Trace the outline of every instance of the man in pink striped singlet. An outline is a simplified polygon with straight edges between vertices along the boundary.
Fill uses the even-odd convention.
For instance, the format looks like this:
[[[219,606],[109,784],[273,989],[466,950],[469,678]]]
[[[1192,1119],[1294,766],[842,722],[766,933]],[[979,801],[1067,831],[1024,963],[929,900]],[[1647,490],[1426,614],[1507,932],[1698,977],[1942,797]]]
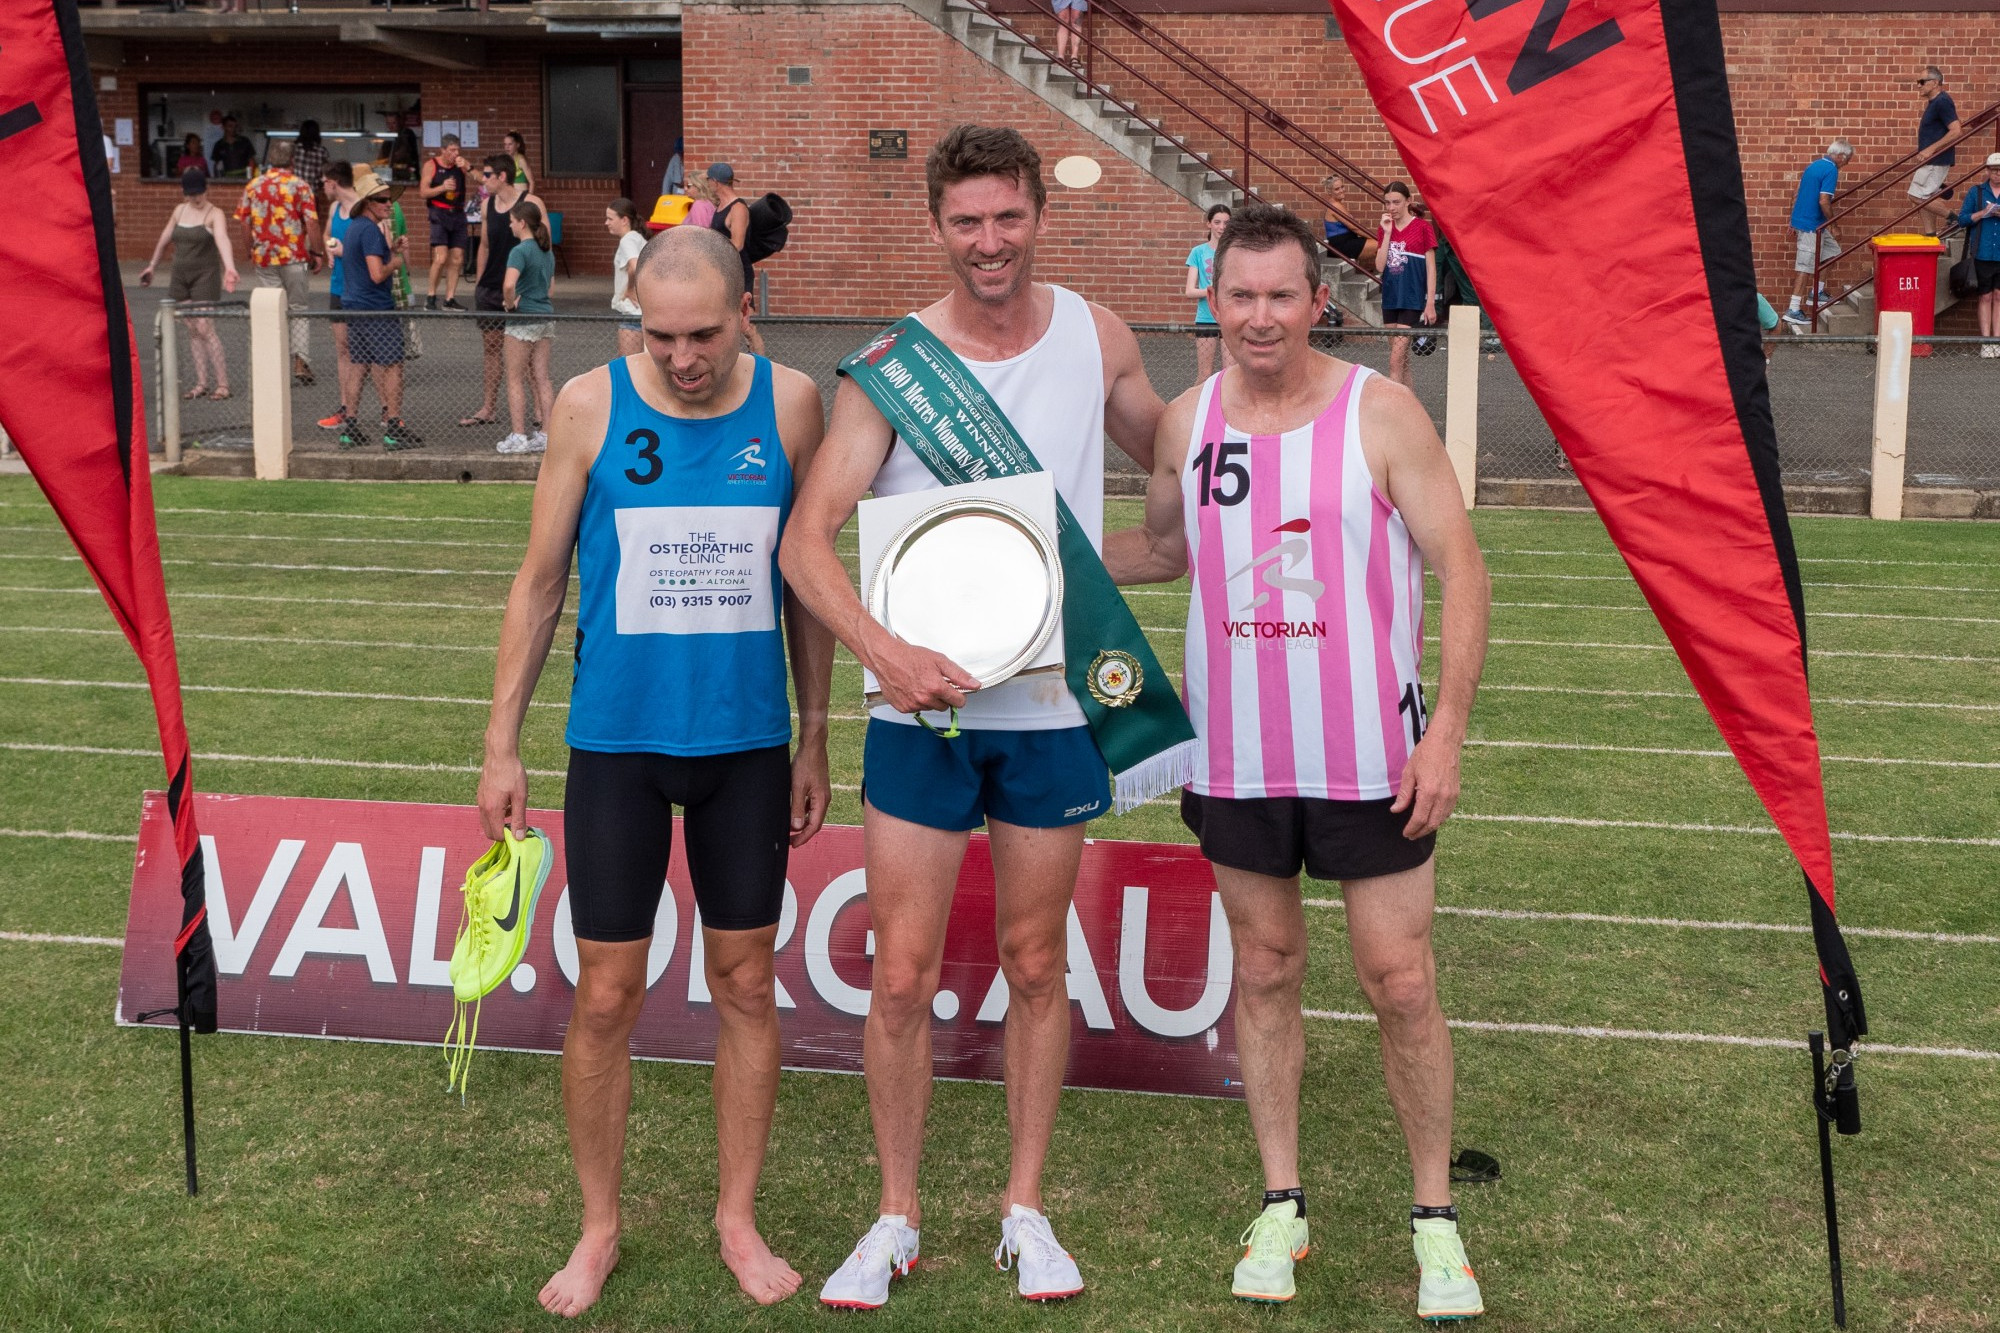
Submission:
[[[1433,840],[1459,795],[1459,754],[1485,652],[1490,586],[1451,465],[1425,412],[1407,388],[1309,348],[1309,332],[1327,299],[1311,230],[1287,211],[1255,203],[1236,212],[1217,247],[1214,310],[1237,365],[1180,396],[1162,419],[1143,525],[1108,537],[1104,561],[1119,584],[1193,578],[1186,636],[1186,703],[1203,748],[1181,812],[1213,865],[1236,950],[1236,1033],[1249,1110],[1265,1174],[1264,1209],[1248,1231],[1232,1291],[1245,1300],[1288,1301],[1309,1242],[1298,1158],[1299,1095],[1304,1057],[1301,999],[1307,944],[1298,873],[1341,883],[1356,974],[1379,1020],[1387,1089],[1408,1143],[1415,1181],[1410,1224],[1421,1271],[1417,1313],[1424,1319],[1468,1318],[1484,1308],[1460,1239],[1449,1186],[1454,1056],[1437,996],[1430,933],[1435,893]],[[1420,676],[1425,562],[1442,584],[1440,675],[1436,707],[1427,712]]]

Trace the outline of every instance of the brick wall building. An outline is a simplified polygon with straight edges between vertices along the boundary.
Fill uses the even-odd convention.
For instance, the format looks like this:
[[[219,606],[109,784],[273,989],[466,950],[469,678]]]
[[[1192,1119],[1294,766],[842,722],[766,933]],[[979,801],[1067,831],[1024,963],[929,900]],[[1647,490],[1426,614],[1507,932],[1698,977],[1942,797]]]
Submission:
[[[799,208],[788,250],[768,264],[773,309],[787,313],[878,313],[922,304],[936,290],[939,262],[924,228],[922,149],[941,129],[961,119],[1013,124],[1031,136],[1047,160],[1087,152],[1106,164],[1105,180],[1087,192],[1054,187],[1041,271],[1137,320],[1185,320],[1182,260],[1201,232],[1199,210],[901,4],[688,4],[684,8],[686,136],[694,158],[727,154],[753,189],[777,188]],[[1914,149],[1918,103],[1913,73],[1928,62],[1943,66],[1965,115],[1999,99],[2000,13],[1985,11],[1864,13],[1725,12],[1723,27],[1761,287],[1780,302],[1790,283],[1792,240],[1786,224],[1798,174],[1839,133],[1857,145],[1847,178],[1856,181]],[[1153,13],[1150,20],[1256,93],[1307,131],[1381,179],[1405,174],[1350,54],[1321,9],[1308,13]],[[871,162],[866,149],[869,128],[908,129],[909,159]],[[1575,231],[1581,244],[1620,245],[1624,238],[1594,234],[1588,219],[1551,217],[1549,225]],[[1348,192],[1349,206],[1371,223],[1379,209]],[[1967,147],[1983,154],[1995,146],[1989,134]]]
[[[210,87],[221,102],[258,85],[406,88],[420,98],[425,120],[477,119],[486,153],[506,128],[526,131],[539,193],[566,216],[565,255],[575,271],[602,275],[611,257],[600,208],[630,188],[647,204],[674,129],[684,127],[689,164],[731,160],[747,195],[777,189],[796,207],[789,248],[764,266],[775,314],[879,314],[919,305],[936,292],[940,261],[925,228],[922,153],[939,131],[960,119],[1018,125],[1049,160],[1086,153],[1105,165],[1103,181],[1086,192],[1054,187],[1041,271],[1138,320],[1184,320],[1183,258],[1200,233],[1198,209],[903,3],[538,0],[533,6],[448,18],[445,10],[394,11],[411,35],[382,35],[383,11],[364,23],[304,15],[160,15],[85,7],[106,123],[130,118],[147,136],[150,89]],[[1914,149],[1916,68],[1941,64],[1966,115],[2000,98],[2000,0],[1902,0],[1939,9],[1865,12],[1855,7],[1885,0],[1735,0],[1723,23],[1761,287],[1776,299],[1790,286],[1788,214],[1798,173],[1838,133],[1856,143],[1850,184]],[[1404,174],[1343,41],[1314,0],[1154,0],[1149,18],[1378,179]],[[581,61],[614,73],[616,112],[597,132],[618,139],[617,169],[592,174],[556,171],[549,149],[561,108],[549,105],[553,77]],[[115,186],[121,254],[145,257],[180,191],[128,149]],[[907,130],[908,158],[870,158],[870,129]],[[1549,218],[1588,245],[1624,245],[1627,238],[1596,235],[1587,218]],[[1376,205],[1350,190],[1342,202],[1371,224]],[[411,200],[413,268],[428,262]],[[1982,155],[1993,146],[1989,134],[1967,148]],[[628,36],[635,14],[652,30]],[[594,14],[615,31],[591,31]]]

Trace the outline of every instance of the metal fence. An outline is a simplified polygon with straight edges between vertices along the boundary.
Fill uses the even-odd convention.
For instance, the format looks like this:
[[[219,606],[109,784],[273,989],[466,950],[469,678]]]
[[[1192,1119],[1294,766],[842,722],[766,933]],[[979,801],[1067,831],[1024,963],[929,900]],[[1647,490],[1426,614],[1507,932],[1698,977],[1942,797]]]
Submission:
[[[1767,340],[1769,389],[1785,479],[1789,484],[1855,488],[1865,485],[1870,471],[1875,383],[1873,338],[1787,335]],[[454,312],[400,311],[408,345],[400,413],[426,450],[461,456],[489,453],[513,429],[496,317]],[[1909,486],[2000,487],[2000,368],[1980,353],[1991,340],[1936,338],[1912,366],[1906,482]],[[177,402],[181,437],[187,448],[250,449],[248,303],[234,300],[214,306],[176,306],[176,370],[170,381],[184,394],[217,387],[212,367],[197,367],[198,343],[220,356],[231,398],[185,397]],[[1567,464],[1503,343],[1489,331],[1481,336],[1478,426],[1479,475],[1487,480],[1556,479],[1568,474]],[[1397,339],[1429,344],[1410,358],[1411,386],[1442,430],[1445,414],[1449,335],[1442,324],[1433,329],[1405,330],[1350,326],[1315,330],[1315,347],[1385,373]],[[757,321],[770,356],[813,377],[830,405],[838,361],[891,318],[771,318]],[[292,386],[294,452],[337,451],[336,431],[319,424],[334,418],[339,404],[332,312],[308,311],[299,316],[314,380]],[[618,317],[610,314],[551,315],[550,388],[615,356]],[[1134,325],[1149,379],[1168,401],[1196,382],[1196,342],[1190,325]],[[1113,448],[1106,463],[1115,490],[1136,490],[1141,480],[1134,465]],[[362,391],[359,419],[377,449],[382,408],[371,386]],[[530,390],[523,432],[539,425]]]

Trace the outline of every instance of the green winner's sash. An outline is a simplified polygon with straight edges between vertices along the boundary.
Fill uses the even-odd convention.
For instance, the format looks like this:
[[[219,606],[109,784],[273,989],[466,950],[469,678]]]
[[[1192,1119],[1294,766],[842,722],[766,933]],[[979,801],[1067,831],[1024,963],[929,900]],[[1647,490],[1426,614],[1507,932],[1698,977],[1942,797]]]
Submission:
[[[1058,546],[1065,582],[1063,617],[1066,681],[1087,719],[1094,740],[1113,775],[1115,809],[1120,813],[1193,780],[1197,741],[1182,703],[1084,531],[1058,493]],[[1044,470],[1007,417],[961,360],[914,316],[904,318],[840,363],[839,370],[857,383],[941,483],[956,485]]]

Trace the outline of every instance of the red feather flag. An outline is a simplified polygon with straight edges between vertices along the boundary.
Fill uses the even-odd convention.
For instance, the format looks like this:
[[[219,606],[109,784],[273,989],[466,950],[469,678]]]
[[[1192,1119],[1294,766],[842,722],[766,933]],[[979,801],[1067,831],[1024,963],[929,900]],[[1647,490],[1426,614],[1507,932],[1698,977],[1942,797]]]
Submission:
[[[1453,244],[1520,372],[1725,739],[1806,875],[1831,1045],[1842,1051],[1867,1030],[1859,986],[1834,917],[1834,879],[1820,762],[1807,683],[1802,590],[1783,499],[1757,319],[1748,221],[1715,0],[1330,0],[1343,32],[1408,168]]]
[[[145,669],[155,702],[184,901],[183,925],[175,942],[180,1022],[202,1033],[216,1030],[216,973],[206,922],[201,848],[194,820],[189,747],[153,509],[138,365],[116,257],[109,172],[75,0],[12,0],[0,7],[0,171],[17,202],[0,255],[0,419],[71,537]]]

